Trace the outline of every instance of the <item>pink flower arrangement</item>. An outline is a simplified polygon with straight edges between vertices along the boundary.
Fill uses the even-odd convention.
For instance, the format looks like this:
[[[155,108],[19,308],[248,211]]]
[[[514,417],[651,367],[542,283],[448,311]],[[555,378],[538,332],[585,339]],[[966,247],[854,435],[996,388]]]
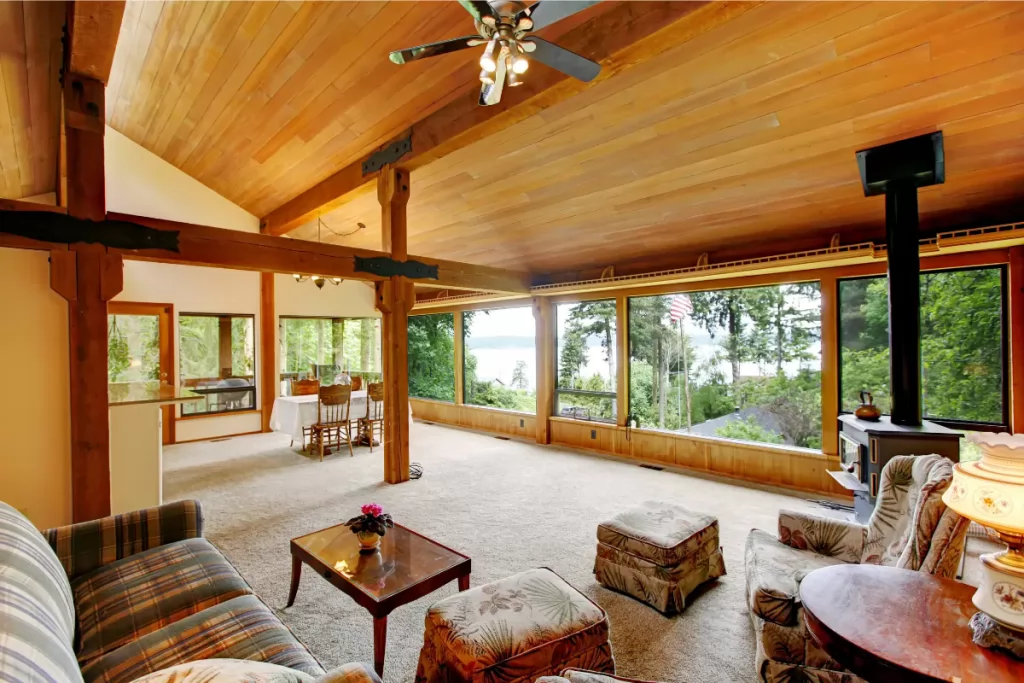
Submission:
[[[361,510],[362,514],[371,515],[375,517],[378,517],[383,514],[383,509],[381,505],[374,503],[370,503],[362,505]]]

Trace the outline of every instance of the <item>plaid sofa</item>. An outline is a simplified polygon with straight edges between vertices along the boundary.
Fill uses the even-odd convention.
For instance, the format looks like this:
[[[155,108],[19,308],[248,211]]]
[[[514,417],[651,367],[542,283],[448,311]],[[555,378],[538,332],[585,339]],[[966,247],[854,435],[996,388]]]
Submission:
[[[381,683],[371,667],[353,663],[327,672],[251,589],[223,555],[202,536],[202,511],[198,501],[182,501],[135,512],[40,532],[13,507],[0,502],[0,681],[18,683],[126,683],[145,677],[146,681],[274,681],[278,683]]]

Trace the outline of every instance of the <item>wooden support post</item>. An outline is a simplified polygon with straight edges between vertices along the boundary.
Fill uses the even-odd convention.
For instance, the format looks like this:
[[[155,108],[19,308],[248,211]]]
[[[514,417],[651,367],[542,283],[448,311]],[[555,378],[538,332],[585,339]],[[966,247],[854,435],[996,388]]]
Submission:
[[[1009,284],[1008,288],[1009,306],[1009,326],[1010,332],[1009,349],[1011,381],[1010,402],[1010,420],[1013,433],[1024,433],[1024,247],[1018,246],[1010,248],[1009,265]]]
[[[72,484],[72,515],[74,523],[108,516],[111,510],[109,444],[107,303],[123,288],[123,265],[121,256],[109,254],[101,244],[73,244],[67,254],[51,259],[51,286],[69,301],[71,456]],[[105,220],[104,111],[104,85],[101,81],[68,72],[65,76],[64,107],[67,165],[67,209],[70,216],[96,221]]]
[[[555,382],[556,327],[554,317],[554,306],[549,297],[533,297],[533,312],[535,321],[536,379],[536,442],[542,444],[550,444],[550,417],[553,411]]]
[[[232,375],[232,320],[230,316],[223,315],[219,319],[218,341],[219,339],[218,371],[220,379],[226,379]]]
[[[279,392],[279,378],[276,354],[277,344],[277,321],[275,303],[275,273],[260,272],[260,310],[261,350],[260,371],[262,428],[263,432],[270,432],[270,420],[274,402]]]
[[[621,294],[616,297],[616,422],[619,427],[626,426],[629,410],[629,345],[628,322],[628,298]]]
[[[820,281],[821,309],[821,398],[822,424],[822,451],[828,455],[838,455],[839,371],[839,352],[838,285],[836,277],[831,274],[824,274]]]
[[[464,368],[465,350],[464,317],[461,311],[453,311],[454,327],[454,360],[455,382],[455,404],[462,405],[465,401],[465,377]]]
[[[411,282],[403,276],[394,276],[377,284],[377,306],[382,314],[382,323],[385,397],[384,406],[384,459],[385,481],[394,484],[409,480],[409,431],[410,427],[408,387],[408,313],[415,301]],[[409,198],[409,176],[407,172],[386,166],[378,176],[378,198],[382,212],[383,242],[394,260],[407,260],[407,236],[406,209]]]

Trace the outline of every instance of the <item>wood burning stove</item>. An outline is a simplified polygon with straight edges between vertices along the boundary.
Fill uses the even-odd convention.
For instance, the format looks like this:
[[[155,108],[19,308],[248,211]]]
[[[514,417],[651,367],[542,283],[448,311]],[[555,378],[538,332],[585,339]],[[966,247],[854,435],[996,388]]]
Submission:
[[[874,507],[882,468],[894,455],[922,455],[936,453],[958,462],[960,433],[937,424],[922,420],[920,341],[920,275],[917,188],[944,182],[944,153],[942,131],[859,151],[857,157],[865,196],[885,194],[888,280],[891,401],[890,414],[872,423],[847,414],[839,417],[840,442],[843,450],[844,471],[832,475],[854,494],[857,521],[866,522]]]

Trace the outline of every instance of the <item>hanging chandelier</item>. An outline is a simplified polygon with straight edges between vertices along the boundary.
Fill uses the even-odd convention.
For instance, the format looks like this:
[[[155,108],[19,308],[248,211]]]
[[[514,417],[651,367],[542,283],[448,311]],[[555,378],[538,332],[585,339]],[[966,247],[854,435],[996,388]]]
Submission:
[[[296,273],[292,275],[296,282],[301,283],[311,280],[319,290],[328,282],[336,286],[342,283],[343,279],[339,277],[327,277],[320,275],[315,275],[307,276]],[[337,235],[343,237],[365,229],[366,226],[362,223],[357,223],[358,227],[354,231],[344,234],[335,233],[328,225],[328,230]],[[318,216],[318,244],[322,244],[321,233],[324,226],[322,219]]]

